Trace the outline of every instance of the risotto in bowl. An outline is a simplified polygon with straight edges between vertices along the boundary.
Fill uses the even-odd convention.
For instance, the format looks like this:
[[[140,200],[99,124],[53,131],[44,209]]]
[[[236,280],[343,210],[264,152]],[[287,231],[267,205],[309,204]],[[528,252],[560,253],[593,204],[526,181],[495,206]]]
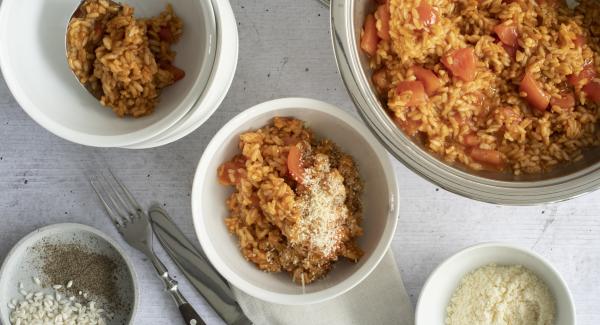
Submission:
[[[118,1],[120,5],[111,4],[105,0],[86,0],[83,9],[70,18],[80,2],[67,0],[48,0],[29,2],[6,0],[0,4],[0,66],[7,84],[18,103],[37,123],[51,132],[67,140],[85,145],[101,147],[125,147],[142,143],[167,131],[190,112],[204,91],[214,66],[216,30],[215,13],[210,1],[158,0],[147,1],[133,0]],[[98,91],[95,98],[80,83],[89,83]]]
[[[211,262],[230,283],[248,294],[270,302],[295,305],[320,302],[342,294],[362,281],[377,265],[389,247],[398,217],[398,190],[393,171],[386,153],[364,126],[336,107],[314,100],[290,98],[270,101],[248,109],[233,119],[220,130],[205,150],[196,172],[192,194],[192,209],[196,231],[203,248]]]

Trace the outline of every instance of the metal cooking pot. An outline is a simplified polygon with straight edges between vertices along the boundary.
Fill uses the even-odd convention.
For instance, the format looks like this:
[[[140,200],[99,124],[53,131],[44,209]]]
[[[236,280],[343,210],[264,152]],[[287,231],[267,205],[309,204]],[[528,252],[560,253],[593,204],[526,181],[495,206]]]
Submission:
[[[368,65],[368,58],[358,48],[359,39],[364,17],[375,9],[374,0],[332,0],[330,5],[331,13],[331,27],[333,46],[339,70],[347,89],[361,116],[370,129],[393,155],[406,166],[421,176],[447,190],[466,197],[481,201],[498,204],[517,205],[528,205],[566,200],[595,190],[600,188],[600,148],[594,148],[585,153],[583,159],[575,163],[565,164],[545,173],[519,176],[504,172],[474,171],[460,165],[447,163],[429,151],[421,144],[405,135],[399,130],[388,116],[371,83],[371,71]]]

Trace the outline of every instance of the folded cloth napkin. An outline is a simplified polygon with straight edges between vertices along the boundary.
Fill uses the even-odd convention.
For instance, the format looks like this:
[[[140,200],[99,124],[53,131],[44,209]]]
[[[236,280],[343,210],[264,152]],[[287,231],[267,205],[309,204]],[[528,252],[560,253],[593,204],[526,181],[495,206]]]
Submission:
[[[353,289],[341,296],[322,303],[304,306],[289,306],[269,303],[250,296],[235,287],[233,291],[241,307],[250,320],[256,325],[271,324],[293,325],[298,324],[324,324],[331,325],[342,324],[346,325],[353,324],[381,324],[410,325],[414,324],[413,309],[391,251],[388,251],[380,263],[369,276]]]

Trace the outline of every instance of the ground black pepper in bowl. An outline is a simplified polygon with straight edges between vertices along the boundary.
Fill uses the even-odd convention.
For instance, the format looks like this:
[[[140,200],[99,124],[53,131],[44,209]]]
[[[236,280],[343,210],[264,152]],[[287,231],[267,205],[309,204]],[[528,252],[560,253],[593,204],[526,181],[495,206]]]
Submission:
[[[42,273],[40,279],[44,287],[52,287],[66,296],[73,297],[78,301],[85,303],[94,300],[109,311],[117,309],[130,311],[131,306],[123,301],[118,289],[118,263],[111,257],[91,250],[84,244],[75,242],[71,243],[56,243],[42,242],[32,248],[40,257],[40,266]]]

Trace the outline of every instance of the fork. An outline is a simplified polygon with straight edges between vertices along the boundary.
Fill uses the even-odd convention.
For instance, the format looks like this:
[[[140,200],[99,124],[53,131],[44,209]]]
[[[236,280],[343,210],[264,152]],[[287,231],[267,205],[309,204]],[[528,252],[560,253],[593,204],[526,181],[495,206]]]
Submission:
[[[90,178],[91,185],[118,231],[129,245],[135,248],[145,254],[151,262],[166,288],[177,304],[180,312],[184,319],[186,324],[191,325],[205,325],[205,323],[184,297],[178,290],[178,282],[171,278],[166,267],[156,255],[153,249],[153,236],[150,222],[147,215],[124,185],[109,170],[112,180],[102,174],[101,175]]]

